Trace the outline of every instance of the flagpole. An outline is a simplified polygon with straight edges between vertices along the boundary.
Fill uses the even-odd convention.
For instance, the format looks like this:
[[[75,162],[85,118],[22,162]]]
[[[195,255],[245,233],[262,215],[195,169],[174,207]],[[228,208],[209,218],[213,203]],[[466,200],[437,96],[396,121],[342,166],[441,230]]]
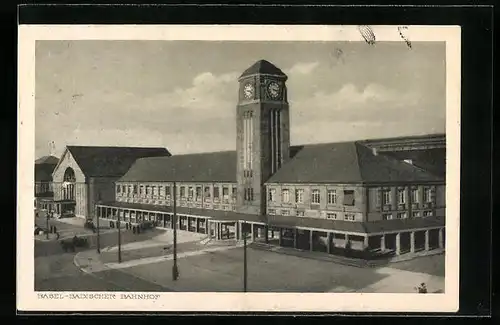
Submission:
[[[176,183],[174,180],[173,185],[173,220],[172,219],[173,227],[173,262],[172,276],[174,281],[178,280],[178,276],[177,255],[177,223],[176,202]]]

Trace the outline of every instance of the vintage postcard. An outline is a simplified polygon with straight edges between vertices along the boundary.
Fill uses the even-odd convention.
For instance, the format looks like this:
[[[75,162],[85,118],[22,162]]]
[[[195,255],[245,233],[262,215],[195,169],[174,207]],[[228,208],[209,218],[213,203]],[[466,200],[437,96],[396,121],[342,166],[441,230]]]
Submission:
[[[20,25],[19,30],[19,93],[17,255],[17,306],[20,311],[144,311],[381,312],[450,312],[458,310],[459,286],[460,28],[456,26],[264,26],[253,25],[83,26]]]

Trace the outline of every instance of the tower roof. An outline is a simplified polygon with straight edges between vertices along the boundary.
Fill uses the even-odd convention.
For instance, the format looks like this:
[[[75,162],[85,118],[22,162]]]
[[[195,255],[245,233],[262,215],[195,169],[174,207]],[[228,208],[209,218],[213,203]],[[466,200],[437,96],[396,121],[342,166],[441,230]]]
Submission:
[[[264,60],[259,60],[250,67],[244,71],[240,77],[241,78],[245,76],[247,76],[257,74],[269,74],[279,76],[286,77],[286,74],[280,69],[268,61]]]

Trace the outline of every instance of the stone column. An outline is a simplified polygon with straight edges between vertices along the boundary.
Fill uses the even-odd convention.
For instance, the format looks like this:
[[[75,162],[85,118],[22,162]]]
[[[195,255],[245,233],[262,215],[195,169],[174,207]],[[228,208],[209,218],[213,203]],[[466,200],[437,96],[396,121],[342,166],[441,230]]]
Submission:
[[[266,244],[269,243],[269,229],[267,225],[264,226],[265,238],[265,242]]]
[[[313,232],[314,231],[310,230],[309,236],[309,240],[310,248],[309,246],[310,251],[313,251]]]
[[[279,242],[279,246],[283,245],[282,244],[282,228],[279,228],[278,238]]]
[[[345,237],[344,248],[346,248],[348,244],[349,240],[349,235],[347,234],[345,234]]]
[[[383,252],[384,251],[386,250],[386,246],[385,235],[382,235],[381,237],[381,241],[380,248]]]
[[[364,248],[367,249],[369,248],[369,238],[367,234],[365,237],[364,235]]]
[[[200,221],[198,217],[195,217],[195,224],[196,222],[195,226],[195,230],[197,234],[199,231],[199,221]]]
[[[415,252],[415,232],[410,232],[410,252],[413,253]]]
[[[297,238],[298,234],[297,233],[297,229],[295,229],[297,228],[293,229],[293,240],[294,244],[293,248],[297,248],[297,241],[298,243]]]
[[[439,248],[444,248],[445,244],[444,246],[444,228],[440,228],[439,231]]]
[[[250,224],[251,230],[251,240],[254,241],[255,241],[255,237],[254,224]]]
[[[396,255],[400,255],[401,253],[401,248],[400,237],[400,233],[397,233],[396,238]]]
[[[425,233],[425,251],[429,251],[429,230],[426,230]]]
[[[332,233],[328,232],[327,235],[326,242],[327,242],[326,246],[327,250],[327,253],[330,254],[331,252],[331,247],[332,237]]]

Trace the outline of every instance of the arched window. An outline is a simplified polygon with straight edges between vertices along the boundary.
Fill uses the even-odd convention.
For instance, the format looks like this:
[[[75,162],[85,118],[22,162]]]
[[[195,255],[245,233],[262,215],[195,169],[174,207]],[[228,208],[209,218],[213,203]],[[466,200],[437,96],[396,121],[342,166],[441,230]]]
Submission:
[[[62,189],[62,195],[64,200],[74,200],[75,198],[75,185],[76,179],[74,171],[71,167],[68,167],[65,171],[63,180]]]

